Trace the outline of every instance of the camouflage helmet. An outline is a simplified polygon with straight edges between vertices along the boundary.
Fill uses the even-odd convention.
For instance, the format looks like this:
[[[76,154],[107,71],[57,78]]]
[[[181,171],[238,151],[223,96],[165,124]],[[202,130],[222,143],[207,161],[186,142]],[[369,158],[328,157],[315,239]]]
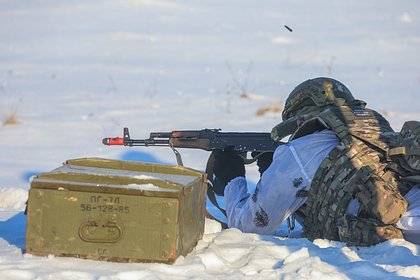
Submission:
[[[318,111],[328,105],[343,105],[355,99],[349,89],[345,85],[338,81],[331,78],[323,77],[316,78],[307,80],[298,85],[289,95],[286,101],[282,117],[284,121],[297,116],[301,113],[306,113],[314,110]]]
[[[308,124],[312,119],[312,122],[308,129],[304,134],[310,133],[318,128],[325,127],[324,124],[319,123],[317,116],[322,112],[331,106],[341,106],[350,103],[357,102],[347,87],[340,82],[331,78],[323,77],[318,78],[310,79],[299,84],[290,94],[286,101],[282,116],[283,122],[277,125],[272,129],[271,136],[274,141],[279,141],[288,135],[294,134],[290,139],[302,136],[304,135],[301,133],[297,133],[298,128],[303,129],[297,125],[297,122],[305,122]],[[308,126],[303,127],[308,128]]]

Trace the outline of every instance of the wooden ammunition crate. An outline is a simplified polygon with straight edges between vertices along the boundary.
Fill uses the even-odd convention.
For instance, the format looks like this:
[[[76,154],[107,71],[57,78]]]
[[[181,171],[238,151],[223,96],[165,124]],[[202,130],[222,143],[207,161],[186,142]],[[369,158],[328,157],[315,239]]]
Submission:
[[[101,260],[132,262],[140,261],[173,263],[179,255],[187,255],[202,237],[204,229],[206,190],[206,177],[204,173],[178,166],[173,166],[94,158],[68,160],[64,165],[50,172],[38,175],[32,180],[29,195],[27,219],[26,252],[36,255],[68,256]]]

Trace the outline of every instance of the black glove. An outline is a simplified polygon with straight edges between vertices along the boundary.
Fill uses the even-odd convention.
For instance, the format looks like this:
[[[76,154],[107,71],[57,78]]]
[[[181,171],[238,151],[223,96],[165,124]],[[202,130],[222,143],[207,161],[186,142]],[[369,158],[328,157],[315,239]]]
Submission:
[[[223,151],[221,150],[213,151],[214,158],[213,173],[215,177],[213,184],[213,188],[214,192],[218,195],[223,196],[226,185],[233,179],[239,176],[245,176],[245,168],[243,159],[233,150],[227,150]]]
[[[259,173],[260,171],[260,176],[262,176],[262,175],[265,171],[271,164],[273,159],[273,156],[274,152],[266,152],[262,153],[258,152],[252,152],[251,155],[254,158],[258,156],[257,163]]]

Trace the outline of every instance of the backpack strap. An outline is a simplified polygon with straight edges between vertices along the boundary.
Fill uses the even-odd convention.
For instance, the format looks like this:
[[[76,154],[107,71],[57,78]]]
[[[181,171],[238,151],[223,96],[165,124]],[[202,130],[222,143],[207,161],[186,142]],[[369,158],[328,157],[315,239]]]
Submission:
[[[400,155],[409,156],[420,156],[420,148],[408,148],[404,146],[400,146],[402,147],[397,147],[389,149],[387,154],[388,154],[389,157]]]

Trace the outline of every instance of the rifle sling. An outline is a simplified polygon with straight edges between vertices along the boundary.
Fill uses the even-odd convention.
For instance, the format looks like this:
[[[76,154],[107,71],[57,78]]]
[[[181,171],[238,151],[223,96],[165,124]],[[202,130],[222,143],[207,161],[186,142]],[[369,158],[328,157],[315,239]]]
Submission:
[[[207,196],[212,204],[218,209],[222,212],[223,215],[227,217],[227,215],[225,209],[221,208],[218,203],[216,197],[215,193],[213,189],[213,178],[214,174],[213,173],[213,169],[215,161],[215,158],[213,153],[211,153],[209,157],[206,165],[206,169],[205,171],[207,175],[208,184],[206,185],[208,186],[207,191]],[[219,220],[212,215],[207,212],[208,215],[215,220],[221,223],[223,229],[224,229],[228,228],[227,224]]]

